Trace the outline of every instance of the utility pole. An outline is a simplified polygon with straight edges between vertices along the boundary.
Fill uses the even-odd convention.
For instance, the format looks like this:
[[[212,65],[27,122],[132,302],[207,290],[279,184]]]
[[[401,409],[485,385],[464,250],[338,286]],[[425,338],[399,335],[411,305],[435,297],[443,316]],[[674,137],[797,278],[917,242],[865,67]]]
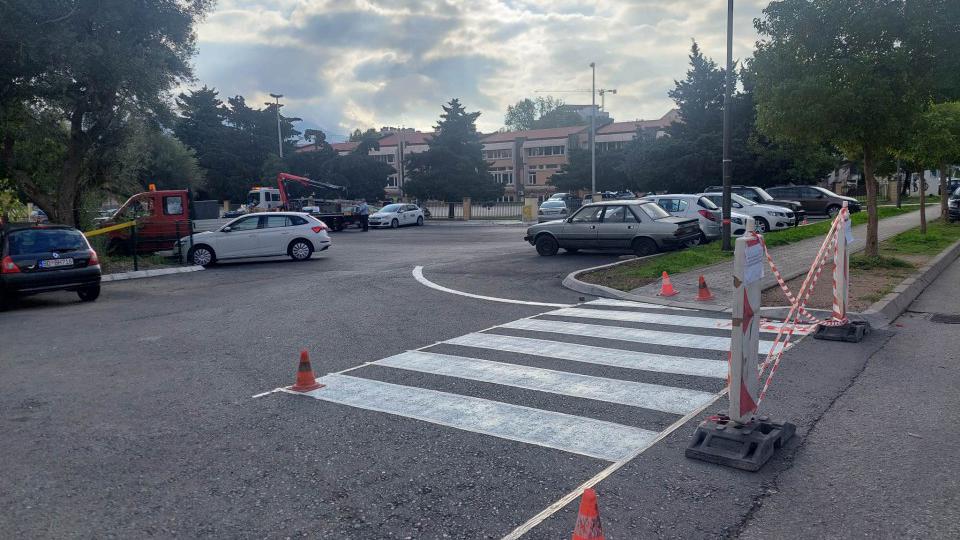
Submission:
[[[282,160],[283,156],[282,136],[281,127],[280,110],[281,104],[279,103],[279,99],[284,96],[281,94],[276,94],[270,93],[269,95],[276,100],[275,106],[276,106],[277,129],[278,133],[278,140],[279,156]]]
[[[727,0],[727,51],[723,116],[722,170],[723,182],[722,205],[722,250],[729,251],[733,249],[731,241],[731,207],[732,165],[730,153],[731,139],[730,111],[733,80],[732,75],[732,45],[733,23],[733,10],[734,0]]]
[[[592,70],[591,107],[591,113],[590,134],[589,139],[591,158],[591,199],[596,192],[596,171],[595,148],[595,131],[596,109],[596,90],[595,77],[596,71],[594,62],[590,62],[590,66]]]

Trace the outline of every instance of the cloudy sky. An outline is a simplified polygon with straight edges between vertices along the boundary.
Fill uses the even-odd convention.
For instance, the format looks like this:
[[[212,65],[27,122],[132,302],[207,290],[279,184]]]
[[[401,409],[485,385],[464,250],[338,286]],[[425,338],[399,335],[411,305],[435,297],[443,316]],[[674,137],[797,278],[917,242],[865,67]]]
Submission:
[[[284,93],[285,113],[303,118],[303,127],[322,127],[330,140],[341,140],[354,128],[402,125],[427,130],[436,122],[442,102],[458,96],[470,110],[482,111],[477,127],[486,132],[501,128],[506,106],[526,97],[536,97],[535,90],[590,89],[590,62],[597,62],[597,88],[616,88],[619,94],[607,97],[607,110],[618,120],[658,118],[673,105],[666,93],[685,72],[691,39],[696,39],[710,57],[724,61],[726,1],[720,0],[364,0],[221,0],[198,29],[199,53],[195,59],[197,82],[218,88],[222,96],[241,94],[252,104],[265,102],[270,92]],[[752,23],[768,0],[736,0],[734,57],[748,57],[756,39]],[[554,93],[568,102],[589,103],[589,93]]]

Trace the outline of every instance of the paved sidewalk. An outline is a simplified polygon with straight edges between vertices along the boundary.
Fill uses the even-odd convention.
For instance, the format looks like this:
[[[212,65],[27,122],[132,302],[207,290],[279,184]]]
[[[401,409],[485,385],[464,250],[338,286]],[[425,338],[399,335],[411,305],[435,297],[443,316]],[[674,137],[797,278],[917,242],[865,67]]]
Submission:
[[[709,288],[716,298],[713,303],[730,307],[733,290],[732,278],[732,260],[705,268],[670,276],[673,285],[681,293],[671,299],[680,301],[691,300],[696,297],[699,275],[704,275]],[[771,255],[784,278],[788,280],[807,272],[811,263],[823,241],[823,237],[819,236],[788,245],[770,248]],[[919,225],[919,210],[907,214],[880,220],[878,237],[881,241]],[[865,250],[866,224],[852,228],[855,240],[850,246],[850,252],[854,253]],[[661,288],[658,281],[630,291],[635,294],[645,296],[655,296]],[[776,286],[777,282],[772,272],[766,267],[762,285],[763,289]],[[939,205],[928,205],[928,220],[938,216]],[[828,276],[822,276],[817,287],[831,284]]]
[[[744,539],[787,538],[960,538],[960,478],[956,466],[956,450],[960,445],[960,392],[960,337],[955,326],[932,321],[934,313],[960,314],[956,285],[960,280],[960,260],[954,262],[910,307],[897,321],[898,332],[869,361],[850,387],[832,405],[800,444],[791,468],[776,479],[766,497],[755,504],[756,510],[737,536]],[[835,355],[833,362],[849,362],[847,355]]]

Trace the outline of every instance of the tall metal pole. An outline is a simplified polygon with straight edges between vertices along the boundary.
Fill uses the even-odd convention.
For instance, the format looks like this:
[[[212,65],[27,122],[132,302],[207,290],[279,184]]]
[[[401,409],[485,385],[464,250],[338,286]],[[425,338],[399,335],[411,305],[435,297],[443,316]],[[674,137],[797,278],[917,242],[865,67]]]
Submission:
[[[732,39],[733,31],[733,10],[734,0],[728,0],[727,19],[727,55],[725,79],[725,89],[723,113],[723,131],[722,170],[723,182],[722,205],[722,250],[729,251],[733,249],[731,242],[731,205],[732,165],[730,153],[731,137],[730,112],[733,81]]]
[[[592,98],[591,109],[591,114],[590,133],[589,140],[591,156],[591,196],[597,192],[596,183],[596,171],[595,148],[595,128],[596,106],[595,63],[591,62],[590,66],[592,70],[592,87],[591,94]]]
[[[282,160],[283,156],[282,138],[281,127],[281,121],[279,112],[281,106],[278,100],[284,95],[280,94],[275,94],[271,93],[270,96],[276,99],[276,114],[277,122],[278,140],[279,156]]]

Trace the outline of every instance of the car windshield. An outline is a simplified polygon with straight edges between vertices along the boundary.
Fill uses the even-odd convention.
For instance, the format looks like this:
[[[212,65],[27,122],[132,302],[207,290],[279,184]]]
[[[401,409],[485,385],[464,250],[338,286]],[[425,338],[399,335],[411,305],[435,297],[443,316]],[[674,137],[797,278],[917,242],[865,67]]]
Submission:
[[[25,229],[12,232],[9,236],[8,245],[8,254],[12,256],[58,251],[72,251],[87,250],[87,245],[85,239],[79,231],[72,229]]]
[[[761,188],[754,188],[755,191],[760,197],[763,201],[769,201],[774,200],[774,197],[773,197],[763,189]]]
[[[717,210],[720,208],[714,204],[711,200],[706,197],[702,196],[698,198],[697,204],[702,207],[708,210]]]
[[[542,207],[547,208],[561,208],[566,206],[564,202],[560,201],[547,201],[542,204]]]
[[[403,206],[402,204],[390,204],[383,207],[380,211],[386,213],[395,213],[399,211]]]
[[[958,187],[953,193],[953,197],[960,197],[960,187]]]
[[[549,199],[550,200],[558,200],[562,199],[568,195],[565,193],[557,193],[552,195]]]
[[[731,193],[731,200],[735,201],[741,204],[746,207],[747,206],[752,206],[757,204],[757,203],[739,195]]]
[[[656,220],[668,217],[670,217],[669,213],[657,204],[653,202],[645,202],[638,205],[645,214],[652,219]]]
[[[815,190],[816,190],[826,195],[830,196],[834,196],[837,194],[833,192],[824,188],[817,186],[809,186],[811,187]]]

